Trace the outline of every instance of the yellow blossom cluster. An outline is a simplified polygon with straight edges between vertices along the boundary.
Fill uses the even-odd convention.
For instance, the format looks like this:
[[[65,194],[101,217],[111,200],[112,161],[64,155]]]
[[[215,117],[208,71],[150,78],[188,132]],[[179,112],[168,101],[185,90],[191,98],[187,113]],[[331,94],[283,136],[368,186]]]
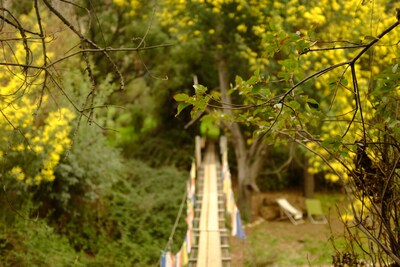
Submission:
[[[364,197],[361,199],[354,199],[354,201],[348,205],[347,209],[345,209],[341,216],[342,221],[346,222],[350,222],[354,220],[355,218],[355,214],[361,214],[364,216],[368,214],[370,209],[371,209],[371,201],[368,197]]]
[[[71,143],[69,137],[71,129],[70,121],[75,117],[69,109],[65,108],[50,112],[43,122],[39,123],[32,114],[36,108],[35,103],[31,102],[28,95],[22,97],[20,101],[9,106],[3,107],[2,111],[3,115],[0,119],[1,138],[5,144],[12,135],[17,140],[11,148],[7,146],[2,146],[1,149],[12,152],[7,153],[13,159],[8,159],[12,166],[9,175],[28,184],[38,184],[43,181],[53,181],[55,178],[54,173],[54,169],[58,164],[62,155],[65,150]]]
[[[184,43],[190,40],[194,40],[200,44],[205,43],[212,49],[216,48],[222,50],[231,44],[226,38],[236,39],[237,42],[248,36],[255,35],[259,37],[264,33],[267,26],[267,17],[264,9],[260,9],[261,6],[267,6],[269,1],[218,0],[214,1],[194,0],[190,1],[186,0],[165,0],[160,2],[160,8],[157,13],[157,16],[161,25],[166,28],[169,33],[180,42]],[[253,59],[260,58],[260,54],[257,54],[253,47],[251,48],[245,42],[241,42],[237,47],[239,53],[244,51],[243,56],[248,56],[247,59]],[[255,66],[261,63],[253,62]]]
[[[142,6],[143,3],[141,1],[135,0],[113,0],[113,3],[118,6],[121,7],[129,7],[129,11],[130,10],[127,14],[129,16],[135,16]]]
[[[58,164],[64,151],[71,143],[69,137],[71,130],[70,121],[74,119],[74,115],[69,109],[62,107],[52,108],[51,103],[43,90],[45,70],[32,68],[27,70],[17,66],[1,66],[0,71],[0,112],[0,155],[2,159],[3,169],[7,175],[27,184],[36,184],[55,180],[54,169]],[[11,46],[5,47],[1,57],[1,62],[19,63],[23,64],[27,54],[23,43],[17,42]],[[28,42],[31,58],[29,63],[38,66],[43,65],[43,57],[37,56],[42,54],[42,48],[39,42]],[[21,22],[26,23],[30,22],[29,14],[21,17]],[[48,51],[47,56],[51,57],[52,53]],[[16,37],[20,37],[16,32]]]
[[[16,178],[16,179],[20,181],[24,181],[25,179],[25,175],[21,167],[17,166],[15,166],[10,170],[10,174]]]
[[[280,16],[274,19],[275,23],[298,32],[299,36],[313,44],[310,49],[323,48],[328,50],[313,52],[309,52],[299,58],[299,64],[306,70],[306,75],[323,69],[335,64],[348,61],[359,53],[361,49],[327,49],[343,46],[353,46],[366,44],[383,30],[396,21],[395,15],[388,10],[381,4],[377,5],[372,2],[354,0],[344,1],[333,0],[309,1],[307,5],[300,5],[296,0],[290,0],[285,3],[275,2],[274,6],[281,14],[285,14],[285,21]],[[371,101],[372,79],[387,67],[392,65],[399,53],[399,46],[393,46],[393,40],[400,40],[400,31],[394,31],[382,38],[377,45],[370,49],[354,66],[358,84],[358,92],[360,99],[358,108],[362,109],[362,119],[359,110],[354,117],[356,107],[352,79],[351,70],[347,65],[329,72],[316,79],[313,87],[318,93],[306,92],[317,98],[321,108],[328,107],[322,110],[326,115],[326,120],[321,122],[320,128],[315,134],[318,139],[323,141],[338,137],[343,144],[352,144],[364,138],[361,121],[372,124],[377,115]],[[353,149],[349,146],[344,149],[346,153],[336,155],[332,158],[323,146],[309,143],[309,147],[321,155],[330,162],[329,166],[322,161],[319,156],[311,155],[309,171],[313,173],[324,171],[325,178],[333,182],[338,181],[338,174],[346,181],[348,169],[352,167],[355,154]],[[375,133],[367,132],[369,141],[377,141]],[[372,159],[377,158],[372,151],[367,151]],[[294,77],[299,80],[304,77]]]
[[[43,153],[44,147],[46,147],[47,154],[43,161],[43,167],[40,174],[37,174],[34,179],[36,183],[40,182],[42,180],[49,181],[53,181],[55,178],[54,173],[54,169],[60,161],[61,156],[64,151],[71,143],[69,136],[71,129],[70,121],[74,119],[74,115],[69,109],[65,108],[61,108],[61,109],[50,113],[46,119],[45,124],[42,130],[41,134],[41,138],[36,138],[35,146],[37,153]]]
[[[314,7],[308,11],[304,12],[304,18],[313,23],[318,24],[323,24],[326,22],[326,18],[323,14],[323,12],[321,8],[317,6],[318,7]]]

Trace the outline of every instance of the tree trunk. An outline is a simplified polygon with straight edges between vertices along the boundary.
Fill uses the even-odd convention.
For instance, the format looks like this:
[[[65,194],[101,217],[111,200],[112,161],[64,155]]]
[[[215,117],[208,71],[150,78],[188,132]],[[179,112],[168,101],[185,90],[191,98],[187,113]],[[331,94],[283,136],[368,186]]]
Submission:
[[[238,206],[240,211],[243,216],[243,218],[250,221],[251,219],[252,203],[251,198],[252,200],[252,191],[250,185],[249,187],[248,179],[250,175],[249,174],[249,170],[248,165],[246,161],[246,157],[244,156],[240,157],[236,156],[238,166]]]
[[[256,184],[256,178],[259,174],[261,163],[259,156],[262,151],[259,146],[260,144],[257,140],[250,149],[247,148],[245,139],[237,122],[233,122],[225,125],[227,127],[231,134],[230,140],[233,146],[238,166],[238,206],[244,218],[251,220],[251,211],[252,193],[259,190]],[[218,71],[222,105],[226,114],[231,114],[230,105],[232,102],[228,93],[229,87],[229,77],[226,59],[219,53],[217,53],[216,60]]]
[[[309,167],[309,160],[307,156],[304,156],[304,196],[307,198],[311,198],[314,196],[315,186],[315,178],[313,173],[311,173],[308,171]]]

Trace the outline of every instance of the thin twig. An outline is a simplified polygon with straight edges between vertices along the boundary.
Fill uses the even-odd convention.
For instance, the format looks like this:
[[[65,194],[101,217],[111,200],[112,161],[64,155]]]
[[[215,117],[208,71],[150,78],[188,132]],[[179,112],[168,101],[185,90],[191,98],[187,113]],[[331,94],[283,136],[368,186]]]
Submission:
[[[63,15],[50,4],[48,0],[42,0],[52,13],[55,15],[67,26],[82,40],[89,44],[93,47],[97,49],[101,49],[100,48],[96,43],[91,40],[87,38],[70,23]],[[118,67],[114,61],[107,52],[107,51],[103,50],[102,52],[112,66],[119,77],[120,81],[120,89],[123,90],[125,86],[124,78]]]

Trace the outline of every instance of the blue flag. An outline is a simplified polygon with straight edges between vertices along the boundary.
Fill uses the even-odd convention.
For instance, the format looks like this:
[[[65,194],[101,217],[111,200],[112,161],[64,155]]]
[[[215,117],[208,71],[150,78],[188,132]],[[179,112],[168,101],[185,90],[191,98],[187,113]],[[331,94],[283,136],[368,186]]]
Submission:
[[[241,220],[240,216],[240,212],[237,212],[236,215],[237,232],[237,237],[241,239],[245,239],[246,237],[246,236],[242,228]]]

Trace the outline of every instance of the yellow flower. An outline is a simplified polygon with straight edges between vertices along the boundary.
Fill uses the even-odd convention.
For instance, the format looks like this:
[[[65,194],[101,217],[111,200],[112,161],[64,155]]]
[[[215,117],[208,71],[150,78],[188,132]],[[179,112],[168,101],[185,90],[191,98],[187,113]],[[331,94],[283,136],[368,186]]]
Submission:
[[[36,153],[40,153],[44,151],[44,150],[43,146],[39,145],[37,145],[33,147],[33,151]]]
[[[61,154],[64,150],[64,146],[63,148],[62,144],[58,143],[56,144],[55,144],[54,148],[54,152],[58,154]]]
[[[335,1],[333,1],[332,4],[332,8],[336,11],[337,11],[341,8],[339,4]]]
[[[46,177],[47,181],[52,182],[55,180],[55,175],[53,174],[51,175],[50,175]]]
[[[114,3],[118,6],[123,6],[127,4],[125,0],[113,0]]]
[[[40,184],[41,180],[42,182],[42,178],[39,174],[35,176],[34,179],[34,180],[36,184]]]
[[[14,166],[11,170],[11,172],[10,170],[11,175],[15,176],[16,179],[20,181],[23,181],[25,179],[25,175],[21,167],[19,166]]]
[[[329,173],[325,175],[325,179],[330,181],[334,183],[338,181],[339,179],[338,175],[337,175],[333,173]]]
[[[58,163],[60,159],[60,155],[56,153],[55,154],[54,152],[50,154],[50,159],[53,163],[57,164]]]
[[[212,10],[212,12],[217,13],[219,13],[220,12],[220,8],[216,7],[213,7]]]
[[[354,220],[354,216],[353,214],[345,213],[341,215],[341,219],[345,222],[349,222]]]
[[[52,168],[44,168],[41,170],[41,174],[44,176],[48,176],[53,174],[52,170],[50,169]]]
[[[44,166],[44,167],[41,172],[41,173],[43,180],[45,180],[51,182],[55,180],[55,178],[52,166],[50,169],[48,166]]]
[[[25,148],[24,144],[19,144],[19,145],[15,147],[15,150],[21,152],[19,151],[24,151],[25,149]]]
[[[246,32],[247,30],[247,26],[243,24],[239,24],[241,25],[238,25],[236,29],[240,32]]]

